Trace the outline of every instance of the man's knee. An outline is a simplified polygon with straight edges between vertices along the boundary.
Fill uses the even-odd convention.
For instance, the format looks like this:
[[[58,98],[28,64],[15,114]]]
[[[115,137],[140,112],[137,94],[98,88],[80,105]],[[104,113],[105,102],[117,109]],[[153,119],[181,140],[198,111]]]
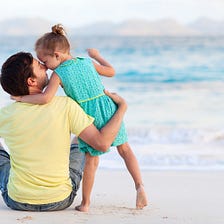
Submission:
[[[75,194],[78,189],[79,189],[81,178],[82,180],[82,174],[84,166],[85,160],[85,154],[79,150],[78,146],[77,144],[73,144],[71,145],[70,154],[70,164],[69,168],[70,172],[70,177],[72,181],[73,186],[73,190]]]
[[[85,160],[85,154],[79,150],[78,146],[77,144],[73,144],[71,145],[70,154],[70,169],[77,170],[75,171],[81,172],[83,171]]]
[[[0,166],[2,166],[7,163],[10,163],[10,157],[8,153],[4,150],[3,149],[2,147],[0,150]]]

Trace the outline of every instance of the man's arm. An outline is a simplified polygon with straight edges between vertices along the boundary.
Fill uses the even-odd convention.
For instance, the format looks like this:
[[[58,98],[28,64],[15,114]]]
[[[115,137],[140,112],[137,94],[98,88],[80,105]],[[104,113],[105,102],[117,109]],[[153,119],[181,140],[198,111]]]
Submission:
[[[106,152],[111,145],[117,135],[117,134],[119,130],[125,113],[127,109],[127,105],[124,99],[118,95],[114,93],[111,93],[105,90],[105,94],[109,96],[118,106],[118,108],[116,112],[110,120],[104,127],[99,130],[92,124],[86,128],[80,133],[79,137],[88,144],[94,148],[101,151]]]

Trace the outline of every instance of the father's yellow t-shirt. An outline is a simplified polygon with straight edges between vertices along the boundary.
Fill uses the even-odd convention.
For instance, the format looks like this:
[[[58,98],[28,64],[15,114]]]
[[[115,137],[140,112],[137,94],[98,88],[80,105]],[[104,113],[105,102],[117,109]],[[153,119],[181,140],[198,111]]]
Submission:
[[[37,204],[43,204],[57,202],[63,200],[70,195],[72,188],[69,172],[70,134],[72,133],[77,136],[87,127],[93,123],[93,118],[85,114],[76,102],[67,97],[54,97],[50,103],[43,105],[35,105],[17,102],[10,105],[0,110],[0,135],[4,140],[9,149],[11,166],[8,187],[8,195],[14,200],[22,203]]]

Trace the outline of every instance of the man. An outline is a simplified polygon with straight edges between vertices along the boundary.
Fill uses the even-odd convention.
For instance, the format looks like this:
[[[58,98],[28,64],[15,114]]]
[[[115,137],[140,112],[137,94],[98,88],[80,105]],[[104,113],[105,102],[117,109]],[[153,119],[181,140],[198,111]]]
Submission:
[[[18,102],[16,102],[0,110],[0,135],[4,140],[10,151],[10,158],[6,151],[0,145],[0,185],[3,198],[7,206],[13,209],[19,210],[40,211],[49,211],[65,209],[71,205],[78,189],[82,176],[82,171],[84,160],[84,155],[78,149],[76,144],[72,144],[70,150],[70,138],[72,133],[85,141],[94,148],[102,151],[106,151],[113,141],[120,127],[127,106],[124,100],[116,94],[107,93],[118,105],[118,109],[108,124],[99,131],[93,124],[94,119],[86,114],[75,101],[67,97],[60,97],[56,96],[50,103],[43,105],[35,105]],[[1,84],[3,89],[11,95],[18,95],[37,94],[41,92],[47,84],[48,80],[45,66],[41,64],[28,53],[20,52],[8,58],[2,67],[1,74]]]

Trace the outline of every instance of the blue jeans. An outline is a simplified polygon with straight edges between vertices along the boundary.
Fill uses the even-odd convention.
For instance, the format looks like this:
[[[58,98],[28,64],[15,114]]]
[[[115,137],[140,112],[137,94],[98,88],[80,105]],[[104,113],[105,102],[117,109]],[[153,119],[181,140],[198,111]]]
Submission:
[[[84,153],[80,152],[77,144],[73,144],[71,145],[70,154],[70,166],[69,164],[70,176],[72,183],[73,189],[71,193],[67,198],[62,201],[46,204],[38,204],[40,205],[24,203],[17,202],[10,198],[8,194],[7,185],[9,176],[10,164],[10,157],[8,153],[1,147],[0,148],[0,191],[1,189],[3,199],[8,207],[15,210],[32,211],[53,211],[62,210],[68,207],[72,204],[77,192],[79,188],[82,177],[82,173],[84,165],[85,160],[85,156]]]

